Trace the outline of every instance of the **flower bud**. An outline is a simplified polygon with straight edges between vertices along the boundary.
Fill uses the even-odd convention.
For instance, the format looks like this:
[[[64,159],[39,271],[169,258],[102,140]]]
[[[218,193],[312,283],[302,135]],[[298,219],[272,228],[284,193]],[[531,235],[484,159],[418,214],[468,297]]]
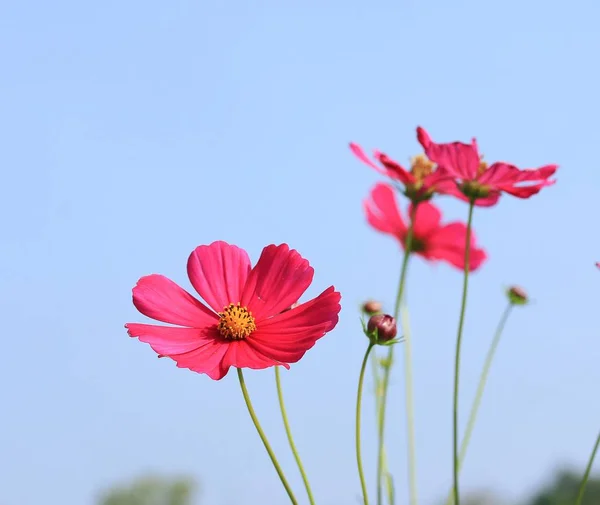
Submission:
[[[368,300],[368,301],[364,303],[362,307],[362,311],[367,315],[371,316],[375,314],[380,313],[382,310],[382,304],[379,302],[375,300]]]
[[[512,305],[524,305],[528,303],[528,298],[527,294],[523,288],[516,286],[511,286],[507,292],[507,294],[509,301]]]
[[[380,342],[386,342],[395,338],[397,334],[397,327],[395,319],[391,316],[386,314],[375,314],[369,320],[367,326],[368,333],[374,333],[377,329],[377,340]]]

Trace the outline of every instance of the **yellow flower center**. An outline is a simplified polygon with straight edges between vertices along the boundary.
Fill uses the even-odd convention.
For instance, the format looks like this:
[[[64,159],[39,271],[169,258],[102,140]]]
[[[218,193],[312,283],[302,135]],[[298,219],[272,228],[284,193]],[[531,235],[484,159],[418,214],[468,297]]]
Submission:
[[[479,166],[478,170],[477,175],[480,176],[485,172],[486,172],[488,168],[488,164],[485,161],[481,160]]]
[[[218,330],[221,335],[227,339],[239,340],[248,337],[252,332],[256,330],[256,326],[254,318],[247,308],[240,306],[239,301],[236,305],[232,303],[223,309],[223,312],[218,313],[220,319],[218,325]]]
[[[427,158],[423,155],[416,155],[411,161],[411,172],[418,181],[422,181],[426,176],[430,175],[433,171],[434,163]]]

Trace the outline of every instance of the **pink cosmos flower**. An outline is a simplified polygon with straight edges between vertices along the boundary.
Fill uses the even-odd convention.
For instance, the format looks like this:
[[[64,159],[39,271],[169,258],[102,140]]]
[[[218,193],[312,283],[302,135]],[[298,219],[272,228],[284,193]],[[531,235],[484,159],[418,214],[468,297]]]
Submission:
[[[465,263],[466,224],[454,222],[445,225],[441,225],[441,214],[438,208],[428,201],[415,204],[411,203],[409,207],[409,217],[414,211],[414,221],[411,251],[430,261],[445,261],[463,271]],[[364,203],[365,210],[369,224],[379,231],[393,236],[400,241],[401,247],[406,248],[408,227],[399,210],[396,200],[394,189],[389,184],[377,183]],[[469,270],[473,271],[480,267],[487,258],[485,251],[477,247],[474,233],[471,231]]]
[[[149,344],[161,357],[170,357],[180,367],[203,373],[216,380],[223,378],[231,367],[258,369],[281,365],[289,369],[289,363],[296,363],[322,337],[337,325],[341,295],[331,286],[315,298],[283,312],[297,302],[312,282],[314,271],[307,260],[286,244],[265,246],[256,265],[252,269],[248,254],[242,249],[218,240],[209,245],[198,246],[191,254],[186,266],[191,283],[210,308],[163,275],[152,274],[141,278],[133,289],[133,303],[142,314],[162,322],[179,326],[166,326],[132,323],[125,324],[129,335]]]
[[[413,158],[410,171],[407,170],[398,163],[379,151],[375,150],[372,156],[383,166],[378,166],[367,156],[362,148],[357,143],[350,143],[350,148],[357,158],[381,174],[401,183],[404,187],[404,194],[413,201],[420,201],[430,199],[434,192],[445,193],[455,191],[455,185],[452,177],[445,172],[435,169],[435,165],[424,156],[420,155]]]
[[[497,162],[489,166],[481,160],[475,137],[470,145],[459,142],[438,144],[433,142],[426,131],[422,127],[417,127],[417,136],[428,158],[438,165],[438,171],[446,172],[456,179],[457,186],[451,194],[465,201],[474,200],[475,205],[482,206],[491,206],[496,204],[502,192],[508,193],[520,198],[528,198],[537,193],[544,187],[554,184],[555,180],[549,178],[557,171],[558,165],[547,165],[537,169],[528,169],[522,170],[513,165],[502,162]]]

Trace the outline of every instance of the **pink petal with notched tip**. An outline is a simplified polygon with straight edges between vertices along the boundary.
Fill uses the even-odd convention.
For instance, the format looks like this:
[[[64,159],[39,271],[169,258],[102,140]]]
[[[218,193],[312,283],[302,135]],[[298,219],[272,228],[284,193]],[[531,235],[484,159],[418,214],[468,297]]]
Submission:
[[[217,312],[222,311],[228,304],[240,302],[242,291],[248,277],[251,267],[250,260],[245,250],[222,241],[217,241],[210,244],[197,247],[190,255],[187,265],[188,275],[193,286],[210,307]]]
[[[201,327],[209,326],[215,323],[217,316],[193,296],[166,277],[156,274],[140,278],[133,290],[133,303],[140,312],[148,317],[167,323],[184,326]]]
[[[290,310],[263,321],[256,331],[247,340],[250,345],[263,353],[283,362],[292,363],[297,362],[318,340],[335,327],[339,319],[341,295],[332,285],[317,297]]]
[[[286,243],[278,246],[272,245],[265,247],[256,265],[252,270],[249,275],[241,297],[241,304],[249,309],[258,324],[262,319],[277,314],[290,306],[300,298],[312,282],[314,271],[307,260],[303,258],[296,250],[291,250]]]

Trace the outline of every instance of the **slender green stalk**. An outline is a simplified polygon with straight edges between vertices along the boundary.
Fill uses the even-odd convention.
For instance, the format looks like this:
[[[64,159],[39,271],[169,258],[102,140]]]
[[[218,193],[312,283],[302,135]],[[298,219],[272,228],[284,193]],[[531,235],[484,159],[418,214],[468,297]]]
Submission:
[[[404,343],[405,361],[405,396],[407,419],[407,435],[408,455],[409,489],[410,505],[417,505],[418,500],[417,491],[416,465],[415,434],[414,406],[412,376],[412,358],[410,326],[408,311],[406,304],[404,302],[400,307],[400,318],[402,323]]]
[[[600,446],[600,434],[599,432],[596,442],[589,459],[582,481],[579,490],[577,499],[575,505],[581,505],[587,484],[592,468],[596,454]]]
[[[381,400],[382,382],[380,376],[378,358],[376,354],[372,352],[371,357],[373,368],[374,389],[375,395],[376,411],[378,428],[381,416]],[[388,505],[395,505],[395,500],[393,478],[387,466],[387,456],[384,446],[381,456],[381,473],[385,481],[385,486],[387,493]],[[380,494],[378,488],[378,504],[380,499]]]
[[[403,317],[402,326],[404,345],[406,411],[407,415],[409,492],[411,505],[417,504],[415,440],[413,391],[412,380],[412,353],[410,333],[407,322]],[[381,482],[383,478],[384,439],[385,417],[390,376],[393,359],[394,345],[388,349],[387,366],[384,371],[382,396],[378,432],[379,449],[378,462],[378,505],[381,505]],[[411,213],[405,244],[405,251],[402,264],[397,294],[394,309],[394,318],[398,320],[401,306],[404,301],[404,293],[409,260],[412,247],[414,229],[413,225],[416,212],[417,204],[415,204]]]
[[[386,485],[388,496],[388,501],[389,505],[394,505],[395,503],[395,489],[392,476],[391,473],[387,472],[385,473],[386,481]]]
[[[362,464],[361,445],[361,420],[362,398],[362,392],[366,367],[369,355],[375,344],[370,343],[365,353],[362,363],[360,371],[357,391],[356,410],[356,430],[355,434],[357,466],[362,490],[364,505],[369,505],[367,487]]]
[[[293,505],[298,505],[298,502],[290,486],[274,453],[260,424],[253,408],[241,369],[237,367],[237,372],[240,385],[242,392],[249,414],[259,435],[277,473]]]
[[[454,505],[460,505],[459,480],[459,462],[458,439],[458,403],[459,389],[460,359],[461,345],[467,303],[470,254],[471,231],[474,206],[474,201],[470,201],[467,223],[465,246],[465,258],[463,288],[460,316],[457,335],[455,359],[454,387],[453,404],[453,485]]]
[[[309,501],[311,505],[315,505],[314,499],[308,479],[294,441],[288,419],[283,397],[280,375],[280,366],[275,366],[275,375],[278,398],[283,422],[290,447],[299,470],[306,489]]]
[[[503,332],[506,323],[514,305],[510,302],[505,309],[500,319],[493,339],[487,354],[479,381],[474,401],[470,413],[466,429],[461,444],[459,456],[459,472],[462,467],[474,428],[476,421],[479,409],[493,360]],[[453,505],[453,488],[450,492],[445,505]]]

